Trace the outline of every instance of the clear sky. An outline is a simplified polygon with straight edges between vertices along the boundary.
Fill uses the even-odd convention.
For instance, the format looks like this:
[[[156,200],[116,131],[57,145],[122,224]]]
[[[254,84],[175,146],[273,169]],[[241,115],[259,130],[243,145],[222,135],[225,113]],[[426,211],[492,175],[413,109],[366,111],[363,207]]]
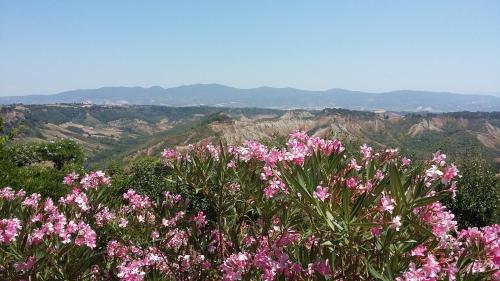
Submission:
[[[313,89],[341,88],[376,92],[401,89],[448,91],[463,93],[500,93],[500,0],[435,1],[291,1],[107,1],[42,1],[0,0],[0,95],[48,94],[79,88],[95,88],[105,86],[158,86],[168,87],[197,83],[218,83],[243,88],[267,86]]]

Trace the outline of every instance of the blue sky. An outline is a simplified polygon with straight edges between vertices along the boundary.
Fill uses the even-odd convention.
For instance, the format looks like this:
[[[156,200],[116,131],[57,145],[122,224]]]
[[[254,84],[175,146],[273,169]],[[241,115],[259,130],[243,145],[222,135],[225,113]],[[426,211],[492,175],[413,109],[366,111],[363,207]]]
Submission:
[[[95,88],[105,86],[149,86],[156,85],[167,87],[197,83],[219,83],[242,88],[265,86],[317,89],[340,88],[376,92],[401,89],[406,89],[500,94],[500,1],[256,1],[17,1],[0,0],[0,95],[48,94],[78,88]]]

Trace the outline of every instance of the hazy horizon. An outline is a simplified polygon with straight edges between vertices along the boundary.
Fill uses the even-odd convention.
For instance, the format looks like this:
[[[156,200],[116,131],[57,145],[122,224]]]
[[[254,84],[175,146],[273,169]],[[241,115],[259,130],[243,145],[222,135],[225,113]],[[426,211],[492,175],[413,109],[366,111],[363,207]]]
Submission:
[[[403,2],[386,0],[377,2],[327,1],[313,1],[305,3],[292,3],[287,1],[217,2],[150,2],[138,4],[132,1],[88,1],[82,2],[2,1],[0,7],[0,96],[51,94],[78,89],[92,89],[109,86],[146,87],[157,85],[167,88],[183,85],[216,83],[238,88],[256,88],[264,86],[283,88],[288,87],[309,90],[322,90],[335,88],[376,93],[400,90],[412,90],[500,96],[500,1],[433,1]]]
[[[301,90],[306,91],[318,91],[318,92],[331,90],[336,89],[345,90],[355,92],[359,92],[376,94],[380,94],[392,92],[403,91],[428,92],[443,93],[448,93],[464,95],[472,95],[493,96],[500,97],[500,93],[465,93],[461,92],[439,91],[430,90],[414,89],[397,89],[385,91],[365,91],[357,89],[349,89],[338,87],[331,87],[323,89],[308,89],[297,87],[277,87],[265,85],[252,87],[241,87],[219,83],[194,83],[190,84],[186,84],[169,86],[153,85],[129,85],[131,86],[115,85],[101,86],[93,88],[83,88],[62,90],[62,91],[51,93],[25,94],[17,95],[0,95],[0,97],[5,97],[26,96],[37,95],[46,96],[58,94],[67,92],[83,90],[97,90],[103,88],[118,88],[122,87],[127,88],[132,88],[137,87],[146,89],[156,87],[160,87],[166,89],[189,86],[200,85],[217,85],[224,86],[232,88],[241,89],[250,89],[267,88],[284,89],[288,88]]]

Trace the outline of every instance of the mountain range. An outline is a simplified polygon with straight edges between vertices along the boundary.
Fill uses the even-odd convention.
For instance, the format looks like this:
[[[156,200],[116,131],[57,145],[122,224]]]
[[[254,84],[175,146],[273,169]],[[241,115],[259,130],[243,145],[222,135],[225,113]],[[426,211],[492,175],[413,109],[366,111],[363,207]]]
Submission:
[[[308,109],[341,108],[356,110],[379,110],[403,112],[417,112],[421,111],[434,112],[479,111],[489,112],[500,111],[500,97],[485,95],[470,95],[442,92],[436,92],[404,90],[380,93],[372,93],[339,89],[333,89],[322,91],[314,91],[291,88],[281,88],[263,87],[247,89],[242,89],[216,84],[196,84],[171,88],[164,88],[157,86],[147,88],[141,87],[105,87],[97,89],[91,89],[73,90],[51,95],[35,95],[0,97],[0,104],[45,104],[68,103],[86,103],[102,105],[158,105],[182,107],[189,106],[208,106],[237,108],[254,107],[278,109]]]

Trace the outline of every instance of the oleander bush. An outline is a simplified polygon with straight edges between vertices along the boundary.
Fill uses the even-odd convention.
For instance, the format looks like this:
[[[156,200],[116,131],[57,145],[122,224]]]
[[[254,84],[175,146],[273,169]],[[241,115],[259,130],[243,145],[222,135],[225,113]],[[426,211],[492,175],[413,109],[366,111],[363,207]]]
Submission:
[[[147,169],[166,176],[164,190],[158,185],[150,195],[142,186],[140,193],[132,186],[117,198],[121,186],[112,184],[113,179],[100,171],[84,174],[70,173],[64,179],[64,185],[72,191],[58,199],[32,194],[6,187],[0,191],[0,278],[5,279],[52,280],[354,280],[500,280],[500,225],[458,230],[454,216],[439,200],[456,195],[458,171],[455,165],[446,163],[444,155],[437,151],[422,169],[393,149],[377,152],[364,144],[359,151],[348,152],[338,140],[326,140],[295,131],[283,147],[270,147],[250,140],[239,146],[205,144],[188,147],[184,152],[166,148],[161,155],[161,168]]]

